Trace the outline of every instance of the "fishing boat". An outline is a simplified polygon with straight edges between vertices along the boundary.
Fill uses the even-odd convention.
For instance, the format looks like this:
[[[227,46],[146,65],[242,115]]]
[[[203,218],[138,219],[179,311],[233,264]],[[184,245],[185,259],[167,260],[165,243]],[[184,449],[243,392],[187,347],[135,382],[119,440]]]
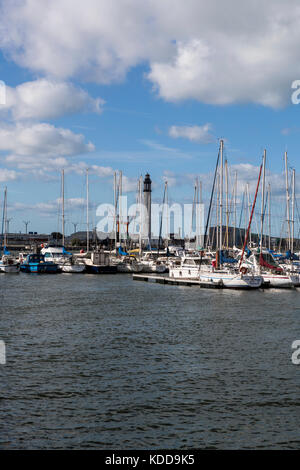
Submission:
[[[45,261],[45,256],[42,254],[29,254],[26,258],[24,262],[20,265],[20,269],[22,272],[31,273],[57,273],[58,271],[58,265],[54,263],[51,261]]]

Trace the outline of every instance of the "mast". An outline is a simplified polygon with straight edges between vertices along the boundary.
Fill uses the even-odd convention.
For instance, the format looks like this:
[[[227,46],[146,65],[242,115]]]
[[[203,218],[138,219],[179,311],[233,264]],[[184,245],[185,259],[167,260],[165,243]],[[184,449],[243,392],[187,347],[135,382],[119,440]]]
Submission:
[[[262,191],[261,210],[261,218],[260,237],[260,253],[262,256],[263,240],[264,218],[264,211],[265,191],[265,177],[266,157],[266,150],[264,150],[263,161],[262,174],[263,172],[262,178],[263,176],[262,185]]]
[[[250,198],[249,183],[247,183],[246,188],[247,192],[248,206],[248,220],[249,220],[251,212],[251,205]],[[251,245],[252,239],[252,235],[250,230],[249,237],[249,241]]]
[[[194,216],[196,221],[196,223],[195,221],[196,227],[196,235],[195,239],[196,249],[197,247],[197,214],[196,210],[197,196],[197,177],[195,180],[194,193],[192,209],[191,225],[189,237],[189,243],[191,240],[191,236],[193,232]]]
[[[224,173],[223,164],[223,141],[221,138],[220,143],[220,193],[220,205],[219,209],[220,215],[220,223],[219,244],[219,248],[220,252],[222,250],[223,240],[223,189],[223,171]]]
[[[234,246],[236,246],[236,234],[237,216],[237,171],[235,171],[235,176],[234,193]]]
[[[203,214],[201,218],[201,215],[200,209],[204,210],[203,209],[203,204],[202,185],[202,181],[199,180],[199,204],[198,208],[199,232],[198,230],[199,235],[200,245],[202,249],[204,248],[203,231],[203,218],[204,214]]]
[[[226,247],[228,250],[229,246],[229,213],[228,194],[228,163],[226,158],[225,163],[225,175],[226,193]]]
[[[295,218],[295,169],[293,169],[292,174],[292,228],[291,247],[291,251],[293,254],[294,248],[294,236]]]
[[[119,174],[119,237],[120,247],[122,244],[122,171],[120,171]]]
[[[288,234],[288,249],[291,250],[291,236],[290,217],[290,199],[289,194],[288,175],[288,171],[287,156],[287,152],[285,152],[285,173],[286,179],[285,177],[286,183],[286,212],[287,216]]]
[[[86,214],[87,232],[87,253],[89,250],[89,184],[88,171],[88,167],[86,170],[86,199],[87,205]]]
[[[63,247],[65,244],[65,221],[64,204],[65,204],[64,197],[64,168],[62,171],[62,241]]]
[[[114,235],[115,245],[115,249],[116,251],[117,243],[117,193],[116,174],[116,170],[114,173]]]
[[[168,191],[168,183],[166,180],[166,213],[167,211],[166,218],[166,248],[168,248],[169,242],[170,222],[169,217],[170,219],[169,208]]]
[[[240,269],[243,261],[244,254],[248,239],[249,234],[251,227],[252,220],[256,203],[257,196],[260,182],[262,170],[262,164],[260,167],[259,176],[256,189],[254,200],[252,207],[251,213],[250,217],[247,231],[246,236],[245,238],[242,252],[239,265],[239,269]],[[265,159],[265,154],[264,156],[264,161]]]
[[[3,212],[2,225],[2,226],[3,246],[6,247],[7,241],[7,187],[5,187],[4,194]]]
[[[268,187],[268,212],[269,236],[269,250],[271,250],[271,185],[269,182]]]

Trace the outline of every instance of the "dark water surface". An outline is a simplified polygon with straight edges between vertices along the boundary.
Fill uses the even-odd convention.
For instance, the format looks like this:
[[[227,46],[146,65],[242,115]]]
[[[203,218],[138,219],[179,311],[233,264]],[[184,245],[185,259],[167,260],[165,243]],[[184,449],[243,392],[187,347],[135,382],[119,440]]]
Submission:
[[[133,282],[130,275],[22,275],[0,275],[0,338],[6,342],[8,364],[0,366],[0,449],[91,448],[105,449],[224,448],[300,448],[300,367],[291,363],[291,343],[299,338],[300,292],[275,290],[250,292],[210,290]]]

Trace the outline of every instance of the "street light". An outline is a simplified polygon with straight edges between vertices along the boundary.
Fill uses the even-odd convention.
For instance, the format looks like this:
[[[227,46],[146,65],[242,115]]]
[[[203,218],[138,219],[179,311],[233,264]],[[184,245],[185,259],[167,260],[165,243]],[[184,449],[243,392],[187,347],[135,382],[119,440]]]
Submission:
[[[74,227],[74,233],[78,232],[77,231],[77,228],[78,222],[72,222],[72,223]]]
[[[6,226],[7,230],[6,231],[8,235],[9,233],[9,226],[10,222],[14,219],[12,218],[8,218],[6,221]]]
[[[26,236],[28,232],[27,228],[29,226],[27,225],[31,222],[29,221],[23,221],[24,224],[26,228]]]

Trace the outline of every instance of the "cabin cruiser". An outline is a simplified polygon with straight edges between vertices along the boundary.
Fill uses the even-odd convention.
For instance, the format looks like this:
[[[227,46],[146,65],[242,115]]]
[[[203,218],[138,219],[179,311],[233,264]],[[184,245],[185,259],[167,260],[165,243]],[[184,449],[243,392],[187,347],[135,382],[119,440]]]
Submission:
[[[213,282],[225,288],[244,289],[253,289],[261,287],[262,283],[262,278],[260,275],[256,275],[251,272],[241,272],[237,269],[224,267],[222,268],[217,268],[215,262],[212,263],[210,257],[198,257],[184,257],[180,263],[174,264],[169,268],[169,275],[171,278],[184,279],[192,279],[207,282]]]
[[[152,272],[159,273],[165,273],[168,269],[165,263],[152,253],[145,253],[140,259],[140,263],[141,263],[143,267],[142,272],[146,272],[148,273]]]
[[[133,256],[127,256],[117,257],[113,256],[112,258],[111,256],[111,264],[116,267],[116,268],[118,272],[127,273],[139,273],[143,271],[143,264],[139,261]]]
[[[4,254],[0,260],[0,272],[7,273],[19,273],[20,269],[20,265],[19,261],[18,261],[10,255],[8,254]]]

